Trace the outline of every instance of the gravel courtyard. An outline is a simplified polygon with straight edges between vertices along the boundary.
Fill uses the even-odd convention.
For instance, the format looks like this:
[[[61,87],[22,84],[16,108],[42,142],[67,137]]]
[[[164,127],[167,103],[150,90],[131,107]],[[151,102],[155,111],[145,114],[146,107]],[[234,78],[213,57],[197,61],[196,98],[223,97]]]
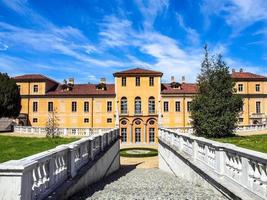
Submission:
[[[151,169],[145,169],[135,168],[135,166],[122,166],[121,170],[109,176],[103,180],[87,188],[72,198],[73,199],[101,200],[146,200],[172,199],[191,200],[201,199],[206,200],[218,200],[227,199],[220,194],[217,194],[213,191],[205,188],[199,185],[192,184],[188,181],[180,179],[170,174],[155,168]]]

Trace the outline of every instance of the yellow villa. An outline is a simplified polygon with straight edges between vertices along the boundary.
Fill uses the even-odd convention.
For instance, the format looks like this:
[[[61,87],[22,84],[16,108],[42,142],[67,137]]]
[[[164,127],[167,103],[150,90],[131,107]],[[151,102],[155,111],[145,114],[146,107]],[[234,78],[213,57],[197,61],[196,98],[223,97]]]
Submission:
[[[193,83],[186,83],[183,77],[182,82],[178,82],[172,77],[170,83],[162,83],[161,78],[164,73],[146,69],[136,68],[114,73],[115,84],[107,84],[105,79],[101,79],[99,84],[75,84],[74,79],[60,83],[43,75],[37,74],[30,74],[14,77],[20,90],[22,101],[22,106],[21,113],[18,120],[21,126],[45,127],[50,112],[57,116],[60,128],[109,128],[120,127],[121,136],[122,142],[129,143],[157,143],[157,127],[161,126],[169,128],[185,128],[190,127],[190,104],[193,97],[197,92],[197,85]],[[247,72],[241,70],[237,72],[233,71],[232,76],[236,83],[236,90],[238,94],[242,95],[244,101],[244,105],[239,118],[239,125],[244,126],[254,124],[265,124],[267,116],[267,77]]]

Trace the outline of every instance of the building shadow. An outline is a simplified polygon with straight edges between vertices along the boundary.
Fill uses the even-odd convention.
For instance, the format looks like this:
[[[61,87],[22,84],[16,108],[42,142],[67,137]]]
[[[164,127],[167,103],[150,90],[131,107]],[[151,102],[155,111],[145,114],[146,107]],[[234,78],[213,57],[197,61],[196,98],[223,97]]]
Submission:
[[[97,182],[88,186],[82,190],[76,193],[76,194],[69,198],[69,200],[78,200],[76,199],[82,200],[86,199],[91,196],[96,192],[101,191],[105,188],[105,186],[115,181],[124,176],[136,168],[138,165],[144,163],[142,162],[139,163],[130,165],[121,165],[120,169],[119,169],[111,174],[103,178]]]

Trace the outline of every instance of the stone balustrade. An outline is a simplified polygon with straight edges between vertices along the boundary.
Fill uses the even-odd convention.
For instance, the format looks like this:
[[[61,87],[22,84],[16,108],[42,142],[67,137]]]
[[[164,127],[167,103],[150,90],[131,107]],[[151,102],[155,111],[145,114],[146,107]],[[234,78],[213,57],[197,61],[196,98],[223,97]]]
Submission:
[[[267,124],[260,124],[256,125],[250,125],[242,126],[238,126],[236,130],[237,132],[250,131],[254,131],[267,130]]]
[[[203,138],[178,133],[178,132],[163,128],[159,128],[159,142],[162,142],[168,146],[192,164],[212,178],[234,193],[240,193],[242,199],[267,199],[267,154],[262,153],[238,147],[231,144],[221,143]],[[177,164],[177,160],[169,162],[169,166]],[[162,153],[160,149],[158,153]],[[166,157],[169,155],[165,153]],[[171,155],[169,158],[173,159]],[[163,158],[167,160],[168,158]]]
[[[55,135],[60,136],[90,136],[94,134],[98,134],[100,132],[111,130],[111,128],[57,128],[55,131]],[[45,127],[41,127],[23,126],[14,126],[14,132],[22,134],[27,134],[42,135],[46,135],[46,132]]]
[[[97,134],[90,137],[84,138],[66,145],[61,145],[53,149],[27,157],[20,160],[13,160],[0,164],[0,199],[20,199],[24,200],[37,199],[44,199],[59,186],[69,178],[74,178],[79,170],[88,163],[93,161],[98,154],[114,142],[119,138],[119,129],[113,129]]]
[[[238,133],[239,132],[245,132],[256,131],[267,130],[267,124],[259,124],[257,125],[250,125],[242,126],[238,126],[235,131]],[[176,128],[168,128],[169,130],[179,133],[193,134],[193,128],[191,127],[178,127]]]

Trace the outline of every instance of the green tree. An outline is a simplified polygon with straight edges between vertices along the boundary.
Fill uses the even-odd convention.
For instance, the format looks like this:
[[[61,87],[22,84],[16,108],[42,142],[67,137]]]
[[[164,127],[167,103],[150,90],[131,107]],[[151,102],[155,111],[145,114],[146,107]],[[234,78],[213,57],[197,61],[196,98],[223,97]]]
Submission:
[[[207,46],[205,46],[205,56],[201,68],[201,72],[198,78],[198,93],[192,101],[192,111],[191,116],[193,120],[192,123],[194,130],[195,135],[199,136],[210,137],[224,137],[228,136],[233,135],[237,122],[240,110],[243,106],[243,102],[241,96],[236,94],[234,89],[235,83],[231,76],[229,72],[229,68],[223,60],[221,55],[215,56],[217,57],[210,60]]]
[[[21,99],[18,87],[16,84],[16,82],[5,73],[0,73],[0,118],[3,117],[15,118],[18,117],[19,114],[21,109]]]

